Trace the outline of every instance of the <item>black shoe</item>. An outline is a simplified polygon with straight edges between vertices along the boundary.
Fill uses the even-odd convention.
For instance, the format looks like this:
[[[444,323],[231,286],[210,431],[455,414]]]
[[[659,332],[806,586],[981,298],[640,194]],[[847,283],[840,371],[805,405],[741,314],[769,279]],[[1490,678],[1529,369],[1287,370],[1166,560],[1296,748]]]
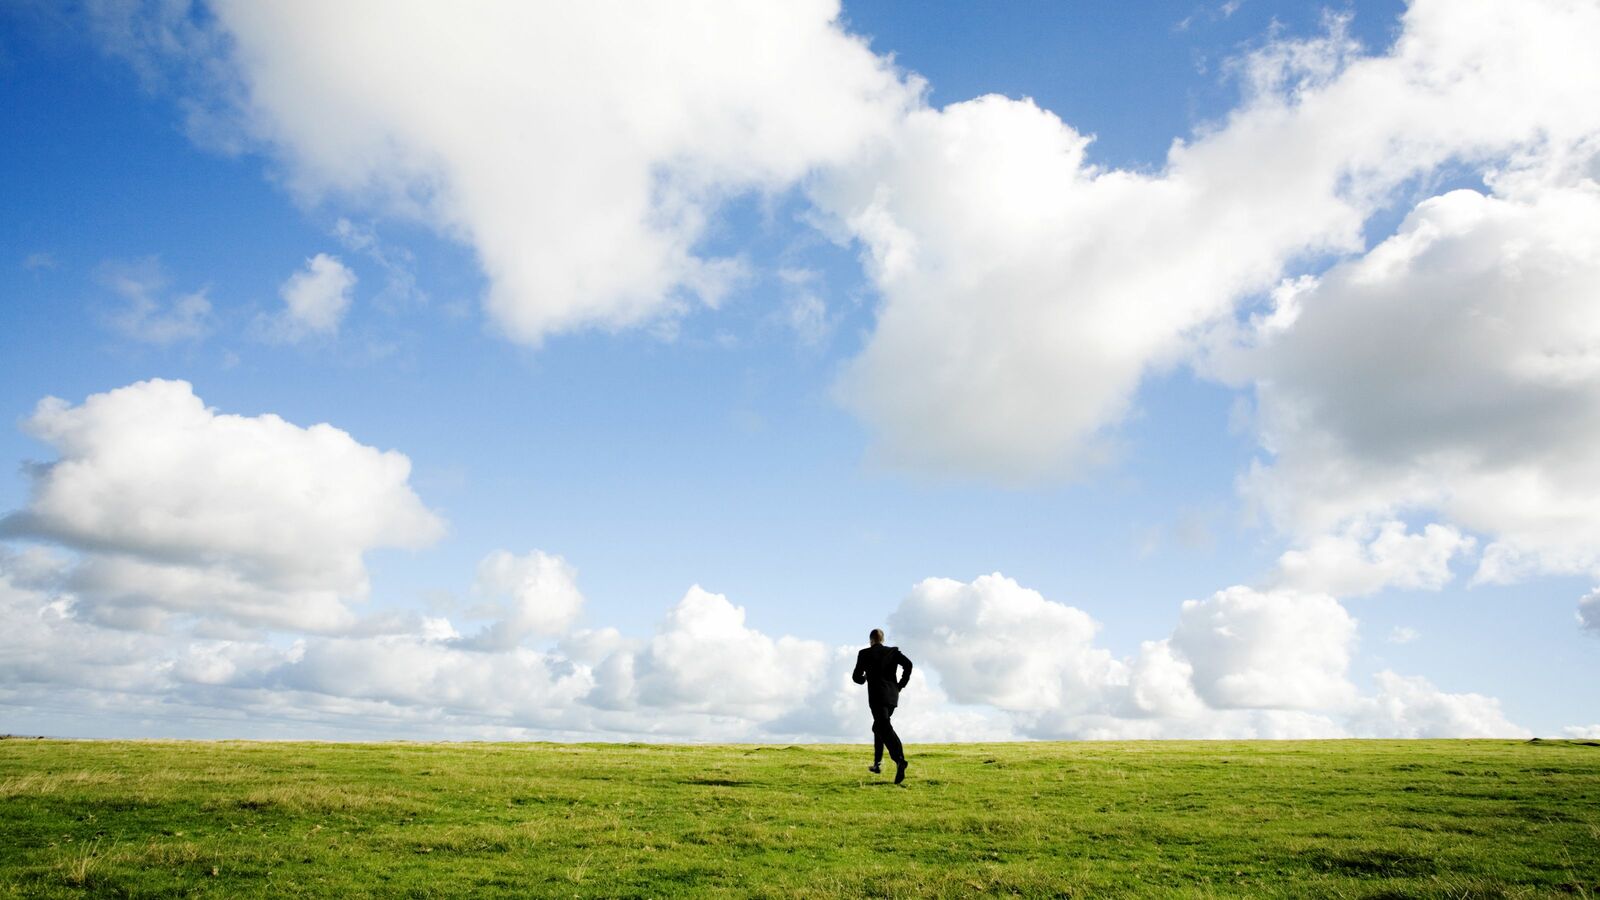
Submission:
[[[881,769],[879,763],[875,763],[867,768],[869,771],[875,774],[881,774]]]
[[[896,771],[894,783],[898,784],[903,782],[905,776],[905,772],[908,766],[908,761],[902,760],[896,763]]]

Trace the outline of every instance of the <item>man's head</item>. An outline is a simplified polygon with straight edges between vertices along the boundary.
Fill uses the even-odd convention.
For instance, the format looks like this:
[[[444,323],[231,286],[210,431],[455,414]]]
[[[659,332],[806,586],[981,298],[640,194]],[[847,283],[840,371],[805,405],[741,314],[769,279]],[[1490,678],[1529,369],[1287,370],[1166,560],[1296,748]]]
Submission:
[[[869,634],[869,639],[872,645],[876,646],[884,643],[884,632],[880,629],[874,627]]]

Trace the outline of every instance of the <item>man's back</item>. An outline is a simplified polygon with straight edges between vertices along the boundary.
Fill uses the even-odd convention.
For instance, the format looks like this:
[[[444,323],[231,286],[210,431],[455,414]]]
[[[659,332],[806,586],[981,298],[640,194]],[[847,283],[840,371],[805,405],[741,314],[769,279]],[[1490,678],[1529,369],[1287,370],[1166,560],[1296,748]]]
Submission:
[[[897,648],[877,644],[860,650],[852,680],[859,684],[864,683],[868,686],[869,706],[894,707],[898,705],[898,696],[901,686],[909,679],[913,664]],[[896,670],[902,666],[905,674],[901,677]]]

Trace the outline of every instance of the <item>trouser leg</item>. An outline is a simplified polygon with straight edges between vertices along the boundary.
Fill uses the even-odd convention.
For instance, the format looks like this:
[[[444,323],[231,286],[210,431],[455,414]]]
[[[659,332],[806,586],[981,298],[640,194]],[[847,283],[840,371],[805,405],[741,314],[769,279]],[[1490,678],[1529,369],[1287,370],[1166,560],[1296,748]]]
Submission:
[[[872,707],[873,729],[875,740],[875,754],[880,746],[888,751],[890,758],[897,763],[904,761],[903,746],[891,723],[890,719],[894,711],[895,707]]]
[[[873,719],[872,731],[874,739],[874,766],[880,766],[885,748],[885,741],[880,728],[880,719],[887,722],[887,715],[883,715],[883,707],[871,707]]]

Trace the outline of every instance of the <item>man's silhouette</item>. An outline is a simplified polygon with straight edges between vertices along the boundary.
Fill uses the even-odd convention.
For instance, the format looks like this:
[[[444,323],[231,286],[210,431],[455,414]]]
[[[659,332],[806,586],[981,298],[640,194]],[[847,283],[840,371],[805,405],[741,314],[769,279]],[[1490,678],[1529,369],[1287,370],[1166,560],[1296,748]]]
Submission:
[[[874,748],[874,764],[868,769],[875,773],[881,772],[881,762],[885,747],[896,766],[895,783],[902,783],[908,763],[904,755],[903,746],[890,721],[898,702],[899,691],[908,684],[913,664],[898,648],[883,646],[884,634],[881,629],[873,629],[869,636],[872,645],[860,650],[852,677],[856,684],[867,684],[869,703],[873,720]],[[905,670],[897,678],[897,667]]]

